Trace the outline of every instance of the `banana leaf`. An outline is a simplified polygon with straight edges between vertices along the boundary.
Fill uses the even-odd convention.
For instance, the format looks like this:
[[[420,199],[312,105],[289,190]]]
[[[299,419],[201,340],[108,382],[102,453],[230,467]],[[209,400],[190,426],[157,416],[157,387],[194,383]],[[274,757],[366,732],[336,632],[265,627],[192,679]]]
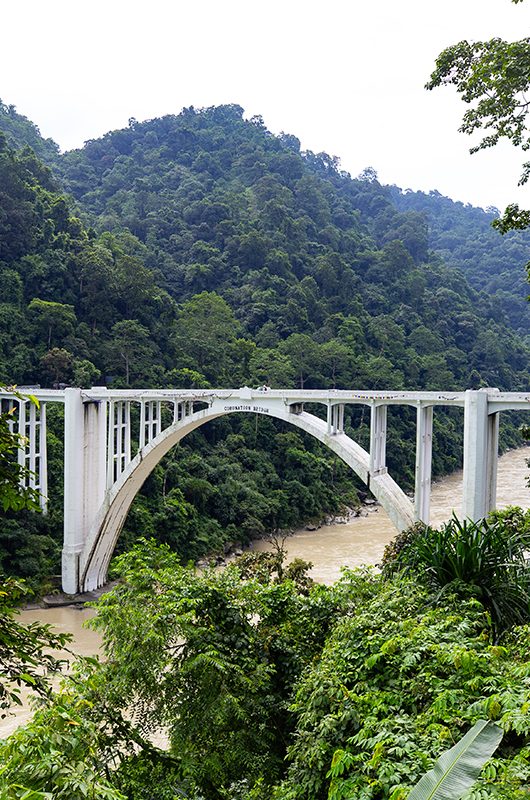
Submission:
[[[498,746],[504,733],[501,728],[487,720],[479,720],[456,745],[446,751],[440,756],[431,770],[424,775],[408,795],[408,800],[459,800],[473,786],[486,762],[492,755]]]

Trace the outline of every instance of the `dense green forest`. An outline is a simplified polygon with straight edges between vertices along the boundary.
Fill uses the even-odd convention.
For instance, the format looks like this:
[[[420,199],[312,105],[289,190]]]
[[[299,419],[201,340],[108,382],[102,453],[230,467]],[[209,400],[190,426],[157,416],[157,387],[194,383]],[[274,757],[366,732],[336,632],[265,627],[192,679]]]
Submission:
[[[429,226],[429,248],[442,256],[444,262],[463,271],[471,285],[478,290],[487,292],[493,299],[498,308],[503,311],[509,324],[520,332],[522,336],[528,338],[530,329],[530,305],[527,300],[529,290],[526,273],[519,267],[528,261],[530,249],[530,231],[510,231],[501,236],[490,224],[500,215],[497,209],[481,209],[455,202],[435,191],[429,193],[406,191],[391,186],[392,200],[400,211],[414,211],[424,214]]]
[[[74,673],[40,706],[31,722],[0,743],[0,795],[19,800],[273,800],[404,800],[423,773],[480,719],[503,738],[493,760],[475,745],[469,752],[472,769],[455,762],[444,783],[444,794],[414,794],[415,800],[463,798],[462,773],[468,777],[466,800],[525,800],[530,778],[530,719],[528,714],[530,663],[528,614],[530,513],[510,510],[462,531],[453,523],[441,531],[411,530],[387,553],[383,576],[366,570],[346,571],[333,587],[310,583],[304,563],[283,564],[282,553],[248,553],[225,569],[201,572],[180,565],[176,554],[152,542],[142,542],[116,560],[117,585],[98,602],[94,624],[103,633],[105,660],[82,659]],[[17,637],[4,654],[12,675],[29,686],[49,632],[40,626],[28,633],[18,630],[6,597],[0,597],[0,618]],[[19,639],[27,644],[22,662],[31,674],[21,673]],[[46,682],[41,676],[36,688],[46,697]],[[472,547],[463,552],[461,534]],[[443,564],[441,542],[447,550]]]
[[[239,105],[193,110],[127,126],[64,155],[14,108],[0,105],[0,327],[0,383],[88,386],[103,382],[116,386],[193,387],[255,385],[317,387],[460,389],[487,385],[512,390],[528,388],[529,348],[522,334],[524,323],[520,286],[524,275],[524,235],[498,240],[498,274],[488,245],[478,247],[481,263],[466,257],[486,235],[475,219],[488,215],[436,197],[444,215],[420,202],[411,210],[413,195],[380,185],[372,170],[353,180],[331,156],[302,151],[293,135],[272,136],[258,116],[246,121]],[[209,425],[189,438],[155,470],[134,506],[119,546],[127,548],[138,535],[152,535],[175,546],[184,560],[271,529],[288,527],[356,502],[356,486],[349,473],[320,446],[268,419],[233,418]],[[55,571],[60,543],[59,483],[51,487],[51,517],[7,520],[1,533],[0,556],[4,570],[26,575]],[[411,416],[392,413],[388,465],[402,483],[411,486],[415,432]],[[436,416],[435,473],[448,472],[460,463],[461,419],[455,414],[439,412]],[[61,420],[56,413],[51,420],[52,475],[60,476]],[[367,444],[367,421],[361,410],[350,410],[346,428],[361,444]],[[514,425],[503,425],[503,446],[520,442]],[[439,232],[453,218],[457,220],[448,241]]]

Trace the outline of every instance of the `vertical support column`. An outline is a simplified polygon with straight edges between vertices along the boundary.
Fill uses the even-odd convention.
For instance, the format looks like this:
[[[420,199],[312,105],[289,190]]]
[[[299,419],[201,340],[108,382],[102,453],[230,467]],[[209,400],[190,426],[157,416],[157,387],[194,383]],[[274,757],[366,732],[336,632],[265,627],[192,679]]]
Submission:
[[[476,521],[484,517],[495,505],[498,441],[498,414],[488,415],[488,390],[466,390],[464,413],[463,498],[462,511],[463,517]]]
[[[79,587],[79,556],[83,548],[84,540],[84,511],[85,467],[84,460],[85,438],[84,411],[80,389],[66,388],[65,393],[65,433],[64,437],[65,453],[64,497],[64,535],[62,559],[63,590],[69,594],[75,594]]]
[[[40,504],[43,515],[47,513],[48,497],[48,477],[47,464],[46,411],[46,404],[41,401],[40,406],[39,446],[39,473],[40,495]]]
[[[27,448],[28,452],[27,459],[27,464],[29,471],[29,486],[33,489],[38,489],[37,462],[37,426],[36,405],[32,403],[28,407],[29,412],[26,424]]]
[[[433,410],[433,406],[419,406],[417,410],[416,462],[415,473],[415,518],[428,526],[430,518],[430,504],[432,461]]]
[[[105,498],[107,484],[107,400],[98,400],[84,405],[85,422],[85,479],[84,483],[85,505],[85,533],[87,534]],[[96,387],[102,392],[107,392],[106,387]]]
[[[19,465],[26,468],[26,452],[27,448],[26,439],[27,434],[26,427],[26,402],[23,400],[18,400],[18,433],[23,437],[22,446],[18,448],[17,458]],[[25,479],[23,476],[20,482],[22,486],[25,486]]]
[[[47,510],[47,493],[48,489],[47,474],[46,425],[46,419],[45,402],[38,406],[32,402],[25,400],[16,400],[18,407],[18,418],[9,421],[9,430],[18,432],[22,438],[18,449],[17,458],[18,464],[27,470],[26,474],[21,476],[20,485],[25,488],[29,487],[37,492],[41,510],[45,514]]]
[[[124,421],[125,425],[124,434],[124,469],[127,467],[131,460],[131,402],[126,401],[124,405]]]
[[[115,426],[116,406],[115,402],[111,400],[108,405],[108,423],[107,456],[107,479],[106,481],[107,489],[111,488],[116,478],[115,471]]]
[[[486,491],[486,505],[487,513],[496,508],[497,480],[498,453],[499,435],[499,421],[500,415],[497,411],[496,413],[488,414],[488,441],[487,464]]]
[[[332,435],[336,435],[343,432],[344,428],[344,404],[336,404],[331,407],[331,431]],[[330,425],[328,420],[328,429]]]
[[[371,475],[383,474],[387,472],[386,461],[386,444],[387,422],[387,405],[371,405],[370,451],[370,463],[369,470]]]
[[[115,478],[117,481],[123,470],[124,453],[123,452],[123,441],[124,425],[123,421],[124,413],[124,402],[120,401],[115,404],[116,414],[116,450],[115,457],[116,469]]]
[[[139,442],[139,450],[142,450],[145,445],[146,441],[145,432],[146,421],[145,408],[145,401],[141,400],[140,403],[140,419]]]
[[[162,428],[162,418],[161,420],[162,412],[162,405],[160,401],[156,401],[155,408],[156,406],[156,420],[155,427],[154,436],[158,436],[161,432]]]

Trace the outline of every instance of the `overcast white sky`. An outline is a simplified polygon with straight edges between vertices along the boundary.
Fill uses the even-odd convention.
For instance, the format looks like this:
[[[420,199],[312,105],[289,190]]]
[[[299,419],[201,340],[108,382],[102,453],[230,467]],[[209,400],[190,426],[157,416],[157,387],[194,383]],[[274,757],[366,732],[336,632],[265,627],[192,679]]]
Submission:
[[[305,148],[340,156],[342,167],[356,176],[365,166],[374,166],[383,182],[407,188],[439,191],[463,202],[501,207],[514,200],[528,205],[527,190],[516,189],[524,154],[507,145],[469,156],[470,138],[457,132],[464,107],[451,89],[423,90],[439,51],[463,38],[482,39],[497,36],[513,40],[530,35],[530,2],[515,6],[507,0],[320,0],[63,0],[4,0],[0,5],[0,98],[37,123],[44,135],[53,137],[63,149],[71,149],[114,128],[126,126],[129,118],[144,119],[180,111],[182,107],[237,103],[245,108],[247,115],[261,114],[270,131],[296,134]]]

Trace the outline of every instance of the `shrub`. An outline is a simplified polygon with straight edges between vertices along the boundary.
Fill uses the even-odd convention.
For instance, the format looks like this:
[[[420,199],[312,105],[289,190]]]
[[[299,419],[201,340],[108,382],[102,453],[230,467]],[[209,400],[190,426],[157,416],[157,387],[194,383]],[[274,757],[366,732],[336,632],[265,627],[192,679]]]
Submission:
[[[515,624],[525,623],[530,617],[530,525],[526,514],[517,509],[511,509],[505,512],[495,512],[485,519],[474,522],[470,520],[459,521],[455,516],[438,529],[417,525],[399,535],[384,552],[383,571],[386,576],[403,569],[415,572],[423,582],[443,590],[449,586],[455,591],[476,596],[490,613],[495,636]]]

